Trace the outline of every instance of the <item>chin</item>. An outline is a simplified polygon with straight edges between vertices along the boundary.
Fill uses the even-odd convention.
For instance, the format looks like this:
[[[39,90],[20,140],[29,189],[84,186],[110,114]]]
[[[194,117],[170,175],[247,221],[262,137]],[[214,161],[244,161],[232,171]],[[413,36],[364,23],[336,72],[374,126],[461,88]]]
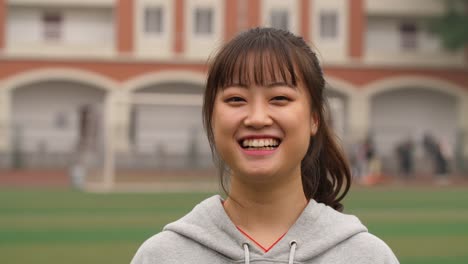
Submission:
[[[273,176],[278,174],[278,172],[269,168],[256,168],[254,169],[250,168],[247,170],[243,170],[243,171],[239,173],[245,178],[249,180],[258,181],[263,181],[271,179]]]

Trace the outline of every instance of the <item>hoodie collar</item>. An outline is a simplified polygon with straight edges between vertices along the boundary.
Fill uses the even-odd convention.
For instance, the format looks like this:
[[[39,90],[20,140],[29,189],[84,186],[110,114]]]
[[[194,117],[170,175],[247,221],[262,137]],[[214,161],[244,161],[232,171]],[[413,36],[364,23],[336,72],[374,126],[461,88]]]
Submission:
[[[286,234],[271,250],[266,253],[252,244],[250,240],[240,233],[225,211],[222,205],[222,199],[219,195],[215,195],[198,204],[190,213],[177,221],[167,225],[163,231],[172,231],[188,238],[232,260],[243,260],[245,256],[245,245],[248,245],[250,259],[271,259],[287,261],[291,252],[291,242],[295,241],[295,260],[300,261],[311,259],[350,237],[361,232],[367,232],[367,230],[355,216],[340,213],[325,205],[311,200],[294,224]]]

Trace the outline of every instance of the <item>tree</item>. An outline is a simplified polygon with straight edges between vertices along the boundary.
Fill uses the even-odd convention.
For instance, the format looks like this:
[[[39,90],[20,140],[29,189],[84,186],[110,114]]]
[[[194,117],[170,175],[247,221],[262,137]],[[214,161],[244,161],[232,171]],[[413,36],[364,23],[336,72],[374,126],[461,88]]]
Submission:
[[[440,36],[444,47],[450,50],[456,50],[461,49],[468,45],[468,5],[466,0],[446,0],[447,10],[443,16],[435,18],[431,26],[433,32]]]

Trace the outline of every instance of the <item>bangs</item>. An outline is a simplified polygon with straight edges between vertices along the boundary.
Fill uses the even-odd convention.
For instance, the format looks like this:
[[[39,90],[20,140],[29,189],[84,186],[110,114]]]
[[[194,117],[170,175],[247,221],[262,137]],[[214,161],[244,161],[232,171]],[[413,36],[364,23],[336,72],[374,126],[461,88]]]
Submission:
[[[292,87],[297,87],[297,76],[295,70],[295,59],[291,43],[286,40],[266,34],[262,35],[251,34],[246,36],[240,35],[238,39],[233,41],[220,51],[216,59],[218,63],[213,64],[212,72],[215,77],[212,84],[218,89],[223,89],[230,86],[242,86],[246,87],[253,86],[267,86],[273,83],[284,83]]]

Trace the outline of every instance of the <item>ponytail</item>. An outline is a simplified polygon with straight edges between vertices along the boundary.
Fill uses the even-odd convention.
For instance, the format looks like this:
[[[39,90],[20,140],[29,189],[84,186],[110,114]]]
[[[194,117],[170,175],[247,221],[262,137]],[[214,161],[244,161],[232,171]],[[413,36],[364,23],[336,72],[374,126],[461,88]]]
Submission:
[[[344,207],[341,202],[349,190],[351,183],[351,175],[349,165],[342,150],[337,143],[333,133],[326,122],[320,122],[317,134],[311,138],[311,142],[308,150],[301,164],[302,174],[302,180],[304,193],[307,199],[312,199],[325,204],[333,208],[338,211],[343,211]]]

